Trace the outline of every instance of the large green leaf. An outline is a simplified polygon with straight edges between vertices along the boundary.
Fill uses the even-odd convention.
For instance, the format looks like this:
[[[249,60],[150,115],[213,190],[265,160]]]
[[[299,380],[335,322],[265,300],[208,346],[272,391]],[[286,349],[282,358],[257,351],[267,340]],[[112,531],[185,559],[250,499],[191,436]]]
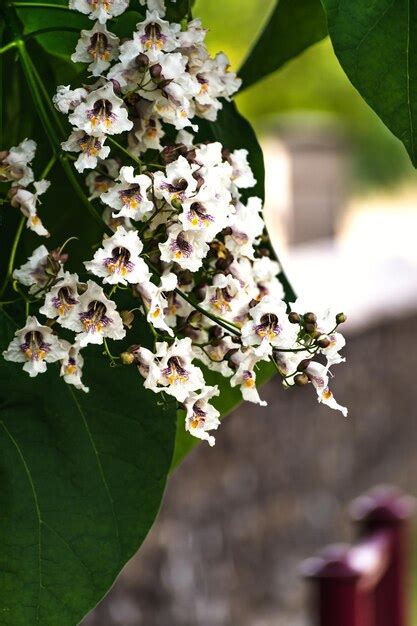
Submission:
[[[308,47],[324,38],[327,34],[326,18],[319,0],[277,0],[277,4],[259,38],[240,69],[239,74],[243,81],[243,88],[247,87],[280,68],[284,64],[302,52]]]
[[[0,502],[0,622],[6,626],[27,626],[32,623],[47,626],[74,626],[103,596],[123,566],[143,541],[158,511],[172,455],[175,426],[173,405],[157,406],[157,396],[144,390],[141,378],[134,368],[115,369],[87,350],[86,376],[91,378],[90,393],[85,394],[68,386],[59,379],[57,366],[50,366],[47,373],[31,380],[18,365],[0,361],[0,471],[1,479]],[[14,332],[14,324],[0,312],[0,346],[6,346]]]
[[[326,0],[322,1],[327,13],[329,33],[337,56],[346,74],[362,96],[387,126],[404,144],[414,165],[417,165],[417,3],[413,0]]]
[[[175,404],[160,405],[160,396],[144,391],[143,380],[135,368],[111,368],[98,347],[85,349],[85,381],[91,393],[84,394],[69,387],[59,379],[59,369],[52,364],[46,374],[30,379],[19,366],[0,360],[0,473],[2,486],[0,496],[0,622],[6,626],[25,626],[32,624],[74,626],[104,595],[125,563],[139,547],[157,514],[173,453],[175,437]],[[48,175],[51,184],[38,211],[52,235],[46,243],[50,249],[61,245],[68,236],[79,236],[66,248],[70,253],[68,270],[83,271],[82,261],[91,258],[94,246],[101,240],[102,230],[94,221],[69,184],[59,163]],[[10,75],[15,79],[13,106],[6,106],[2,148],[7,148],[29,135],[38,142],[38,150],[34,165],[37,179],[50,156],[50,149],[12,50],[5,58]],[[57,82],[55,72],[61,76],[71,75],[71,66],[60,59],[51,60],[39,46],[31,42],[30,54],[52,96]],[[4,274],[19,212],[6,203],[1,208],[2,217],[0,274]],[[139,318],[125,340],[114,348],[122,350],[132,343],[146,344],[150,339],[146,323]],[[17,265],[24,261],[34,248],[45,241],[26,230],[18,249]],[[7,346],[15,329],[11,321],[0,310],[0,352]],[[25,319],[23,309],[6,308],[20,327]],[[5,300],[17,296],[11,289],[5,295]],[[21,121],[18,134],[14,122],[16,118]],[[84,178],[75,174],[82,185]]]

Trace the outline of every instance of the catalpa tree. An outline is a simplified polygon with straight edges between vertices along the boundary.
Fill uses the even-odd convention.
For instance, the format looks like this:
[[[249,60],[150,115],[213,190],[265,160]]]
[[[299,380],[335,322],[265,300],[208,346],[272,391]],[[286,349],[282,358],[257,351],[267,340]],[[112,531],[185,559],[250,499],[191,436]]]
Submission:
[[[2,624],[74,625],[98,602],[145,537],[157,513],[169,473],[199,438],[213,446],[221,418],[242,399],[264,406],[260,384],[276,373],[285,387],[310,386],[321,403],[346,415],[329,388],[332,368],[345,360],[339,353],[346,341],[338,330],[346,315],[332,308],[314,310],[294,292],[269,241],[262,215],[264,176],[262,154],[254,132],[232,102],[235,93],[273,71],[330,32],[338,58],[357,89],[405,145],[415,162],[414,40],[412,7],[406,3],[323,0],[280,0],[240,71],[236,75],[222,51],[211,57],[205,43],[206,31],[187,0],[71,0],[68,4],[1,1],[2,129],[0,168],[2,214],[0,312],[1,381],[0,602]]]

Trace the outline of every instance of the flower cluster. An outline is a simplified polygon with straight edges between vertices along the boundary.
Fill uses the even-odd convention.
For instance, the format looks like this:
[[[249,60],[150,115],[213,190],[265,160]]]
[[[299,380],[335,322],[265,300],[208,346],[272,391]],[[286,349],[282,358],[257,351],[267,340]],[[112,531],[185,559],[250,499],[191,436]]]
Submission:
[[[286,387],[312,384],[319,401],[346,414],[329,390],[330,368],[344,360],[339,353],[345,342],[337,327],[346,317],[333,311],[314,312],[300,300],[289,304],[285,301],[278,262],[272,258],[262,216],[262,201],[249,193],[256,183],[246,149],[229,150],[219,142],[200,143],[185,127],[196,130],[191,121],[195,116],[215,120],[222,98],[229,97],[239,87],[239,80],[229,70],[224,54],[211,60],[204,45],[205,32],[197,19],[184,28],[164,20],[163,2],[148,0],[148,12],[131,39],[122,43],[105,28],[106,21],[124,11],[128,2],[92,3],[82,0],[71,0],[71,6],[98,20],[90,31],[83,31],[72,60],[89,63],[88,69],[98,82],[77,88],[59,87],[53,103],[67,117],[74,130],[61,148],[80,153],[74,164],[78,171],[92,170],[85,179],[91,200],[100,201],[107,234],[77,274],[65,270],[66,257],[61,249],[50,252],[42,244],[13,276],[39,303],[39,315],[46,317],[44,325],[31,315],[4,353],[6,359],[21,362],[32,377],[46,370],[46,363],[60,361],[63,380],[86,392],[82,379],[83,357],[81,353],[89,344],[103,344],[112,365],[136,365],[146,389],[175,398],[185,412],[185,428],[193,435],[214,445],[213,431],[219,426],[219,413],[212,399],[219,395],[219,386],[205,383],[207,368],[240,389],[243,399],[265,406],[256,384],[261,362],[273,362]],[[2,157],[1,175],[19,189],[33,181],[27,144],[34,145],[26,141]],[[136,315],[147,321],[154,339],[153,346],[137,344],[134,325]],[[110,155],[111,146],[104,144],[107,138],[128,131],[128,149],[112,143],[127,157],[127,163]],[[123,341],[117,357],[111,354],[106,340]],[[132,305],[127,309],[117,303],[129,293]],[[62,328],[66,340],[55,333],[56,324]],[[95,278],[81,281],[81,271]],[[42,182],[37,184],[35,198],[42,192]],[[148,157],[148,149],[157,150],[157,156]],[[114,62],[105,79],[102,75]]]
[[[132,154],[138,155],[149,149],[162,149],[161,139],[165,136],[164,124],[172,125],[178,130],[188,127],[196,131],[199,127],[190,120],[199,117],[214,121],[222,105],[221,98],[230,99],[242,83],[229,68],[229,62],[223,52],[211,59],[204,42],[206,33],[199,20],[191,20],[184,31],[178,23],[170,23],[162,18],[165,11],[162,3],[150,1],[145,20],[138,24],[132,38],[120,44],[119,38],[106,29],[106,21],[124,11],[128,2],[91,3],[86,0],[71,0],[70,6],[98,20],[91,30],[83,30],[75,52],[72,56],[72,61],[87,63],[91,75],[98,78],[94,84],[74,89],[69,86],[60,86],[54,98],[54,102],[59,111],[68,115],[73,130],[67,141],[63,143],[62,149],[81,153],[76,162],[77,171],[96,167],[98,158],[105,159],[111,150],[105,143],[107,136],[129,131],[128,142]]]
[[[11,183],[7,196],[13,206],[20,209],[22,214],[27,218],[26,226],[39,235],[48,237],[49,233],[44,226],[37,212],[37,207],[40,202],[39,198],[48,188],[50,184],[48,180],[41,180],[34,183],[34,176],[31,164],[36,152],[36,143],[32,140],[26,139],[17,146],[10,148],[10,150],[0,152],[0,182]],[[32,192],[28,187],[32,184]]]

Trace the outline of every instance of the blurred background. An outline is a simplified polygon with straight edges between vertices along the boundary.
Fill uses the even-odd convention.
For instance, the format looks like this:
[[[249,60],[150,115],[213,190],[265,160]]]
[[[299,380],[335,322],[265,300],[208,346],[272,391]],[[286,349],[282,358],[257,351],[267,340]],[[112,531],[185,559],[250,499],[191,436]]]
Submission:
[[[279,71],[238,96],[238,106],[256,128],[264,148],[267,176],[265,213],[271,236],[297,292],[311,298],[312,304],[333,302],[348,314],[346,364],[336,367],[333,388],[339,402],[349,407],[348,419],[318,404],[310,388],[284,391],[276,379],[262,389],[268,408],[244,405],[226,419],[218,433],[215,449],[200,444],[173,474],[159,518],[139,554],[128,565],[105,600],[85,620],[82,626],[306,626],[305,590],[298,564],[326,543],[351,539],[346,507],[350,499],[376,484],[390,482],[415,495],[417,484],[416,374],[417,354],[417,177],[401,144],[389,133],[352,87],[339,66],[328,39],[316,45]],[[273,0],[225,0],[220,4],[213,0],[197,0],[195,13],[210,30],[208,41],[212,53],[222,50],[229,54],[233,68],[238,68],[274,4]]]

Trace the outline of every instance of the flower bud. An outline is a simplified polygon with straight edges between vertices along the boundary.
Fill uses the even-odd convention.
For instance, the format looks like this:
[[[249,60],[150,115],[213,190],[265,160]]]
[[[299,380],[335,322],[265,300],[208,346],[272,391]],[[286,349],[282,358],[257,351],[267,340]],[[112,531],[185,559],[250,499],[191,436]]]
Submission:
[[[300,315],[299,314],[295,312],[291,312],[288,316],[289,321],[293,324],[297,324],[300,323],[301,319]]]
[[[124,352],[120,354],[120,356],[121,360],[124,365],[129,365],[133,364],[134,360],[134,355],[130,352]]]
[[[322,335],[324,336],[319,337],[317,341],[317,344],[319,347],[324,349],[328,347],[331,343],[330,339],[326,336]]]
[[[183,270],[178,273],[178,283],[180,286],[184,286],[189,285],[193,283],[193,275],[191,271],[189,270]]]
[[[152,78],[155,79],[159,79],[161,75],[162,69],[161,65],[158,63],[154,65],[153,65],[149,68],[149,72]]]
[[[303,359],[299,364],[297,367],[297,371],[302,372],[307,368],[310,363],[310,359]]]
[[[308,384],[309,380],[308,376],[304,373],[301,373],[294,376],[294,383],[298,386],[303,386],[307,384]]]
[[[211,326],[208,332],[210,340],[211,339],[217,339],[222,338],[223,334],[223,329],[218,325],[213,325],[215,326]]]
[[[317,316],[312,312],[308,312],[303,315],[303,319],[305,323],[309,323],[314,324],[317,322]]]
[[[134,315],[132,311],[128,310],[123,310],[119,312],[122,319],[123,325],[127,328],[131,330],[134,319]]]
[[[343,323],[346,322],[347,318],[347,316],[343,313],[338,313],[336,316],[336,322],[338,325]]]
[[[149,58],[143,53],[141,53],[137,55],[135,59],[135,63],[138,68],[142,68],[145,69],[149,64]]]
[[[114,94],[121,95],[122,92],[120,83],[115,79],[110,79],[110,81],[113,85]]]
[[[304,327],[306,332],[310,334],[313,334],[316,330],[316,325],[317,324],[308,322],[309,323],[305,323]]]

